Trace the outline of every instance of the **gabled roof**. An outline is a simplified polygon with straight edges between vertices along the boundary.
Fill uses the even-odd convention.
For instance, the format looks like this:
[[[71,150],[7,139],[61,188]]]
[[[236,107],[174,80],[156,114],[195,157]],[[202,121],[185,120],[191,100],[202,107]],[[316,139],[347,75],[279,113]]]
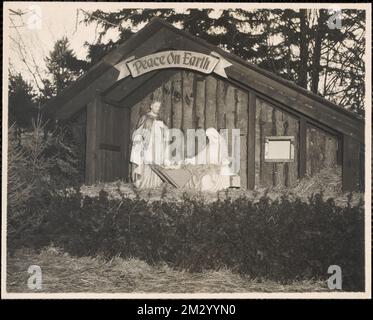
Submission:
[[[321,124],[360,141],[364,141],[364,121],[345,109],[297,85],[242,59],[182,30],[178,29],[158,18],[154,18],[152,21],[117,48],[113,50],[74,83],[69,86],[58,96],[50,100],[45,107],[56,119],[66,119],[84,107],[97,94],[102,94],[116,86],[120,86],[129,92],[129,87],[137,88],[157,72],[153,72],[134,79],[128,78],[116,82],[119,72],[114,66],[119,62],[131,56],[139,57],[163,50],[189,50],[208,54],[212,51],[216,52],[232,64],[226,71],[229,81],[269,97],[275,101]]]

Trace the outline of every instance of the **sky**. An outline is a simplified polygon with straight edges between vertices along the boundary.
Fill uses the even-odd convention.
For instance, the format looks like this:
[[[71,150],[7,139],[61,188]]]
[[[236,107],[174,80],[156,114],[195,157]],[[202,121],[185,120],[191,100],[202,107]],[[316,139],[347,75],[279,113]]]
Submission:
[[[157,8],[163,7],[167,8],[175,6],[175,3],[170,4],[164,3],[133,3],[119,2],[115,3],[93,2],[33,2],[8,2],[4,10],[4,18],[7,22],[8,28],[9,47],[8,51],[9,57],[9,70],[13,73],[19,73],[36,88],[35,83],[41,83],[40,78],[46,78],[47,74],[44,59],[53,48],[55,42],[65,36],[70,40],[70,47],[76,54],[78,58],[85,59],[87,54],[87,49],[84,45],[85,42],[92,43],[97,39],[100,30],[96,30],[96,24],[92,23],[88,25],[80,22],[83,18],[84,14],[81,10],[91,12],[97,9],[100,9],[106,12],[115,11],[125,8],[138,8],[142,6]],[[218,4],[185,3],[180,5],[178,11],[182,12],[191,7],[196,7],[200,8],[204,6],[212,7],[217,4],[221,10],[223,4]],[[112,29],[104,37],[104,42],[110,39],[114,41],[118,40],[118,32]],[[214,15],[218,16],[220,10],[216,8]],[[245,9],[250,10],[251,6],[247,3]],[[266,4],[260,4],[260,7],[265,8]],[[268,4],[272,10],[274,5]],[[292,6],[287,3],[287,7]]]
[[[83,19],[83,12],[79,9],[83,7],[87,11],[93,10],[101,6],[87,7],[86,5],[60,2],[41,4],[31,2],[25,3],[10,4],[8,12],[9,36],[9,60],[11,72],[20,72],[28,81],[34,82],[30,69],[39,69],[40,74],[44,75],[45,69],[44,57],[52,50],[55,42],[65,36],[69,39],[71,49],[73,49],[79,59],[84,59],[87,54],[87,49],[84,45],[85,42],[93,43],[98,35],[95,24],[86,25],[78,22]],[[106,41],[110,38],[114,41],[118,39],[118,33],[111,31],[105,38]],[[105,8],[106,11],[115,11],[119,9],[117,5],[111,5],[110,8]],[[22,12],[21,16],[15,13],[15,12]]]
[[[139,7],[139,4],[121,3],[95,3],[51,2],[8,2],[4,12],[9,28],[9,58],[10,72],[15,73],[21,73],[23,77],[33,85],[37,82],[41,83],[40,79],[46,76],[45,58],[53,48],[55,42],[65,36],[69,39],[70,44],[70,48],[74,50],[78,58],[85,59],[87,54],[87,47],[83,45],[85,42],[92,43],[97,39],[99,31],[94,23],[87,25],[81,22],[85,13],[81,11],[91,12],[98,9],[108,12],[131,7]],[[109,30],[103,40],[105,42],[111,39],[115,41],[119,39],[117,30]],[[158,7],[163,5],[152,3],[146,7],[154,6]],[[182,12],[187,9],[182,7],[176,10]],[[189,3],[188,7],[194,6]]]

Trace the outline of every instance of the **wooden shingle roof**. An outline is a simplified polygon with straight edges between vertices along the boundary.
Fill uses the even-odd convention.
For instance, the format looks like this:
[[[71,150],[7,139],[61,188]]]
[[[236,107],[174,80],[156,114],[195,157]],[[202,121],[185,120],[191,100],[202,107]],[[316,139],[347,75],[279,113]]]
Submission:
[[[320,124],[362,142],[364,141],[364,121],[345,109],[297,85],[242,59],[182,30],[178,29],[158,18],[154,18],[151,22],[115,49],[110,52],[98,63],[76,81],[68,87],[58,96],[50,100],[45,107],[48,113],[57,119],[67,119],[84,107],[98,94],[102,94],[113,88],[120,86],[122,91],[127,94],[141,87],[142,83],[149,80],[158,71],[154,71],[137,78],[117,81],[119,72],[114,66],[119,62],[131,56],[139,57],[163,50],[186,50],[209,54],[214,51],[229,61],[232,65],[226,68],[227,80],[235,84],[269,97],[279,104]]]

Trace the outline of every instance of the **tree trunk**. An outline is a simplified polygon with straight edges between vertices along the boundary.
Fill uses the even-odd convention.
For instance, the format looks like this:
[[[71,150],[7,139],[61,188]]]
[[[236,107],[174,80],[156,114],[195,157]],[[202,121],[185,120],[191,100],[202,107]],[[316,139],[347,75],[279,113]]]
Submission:
[[[298,84],[302,87],[306,89],[307,89],[307,79],[308,59],[308,40],[307,36],[309,32],[309,30],[307,22],[307,9],[300,9],[300,58],[299,73]]]
[[[325,9],[321,9],[319,12],[318,22],[317,22],[315,39],[315,43],[313,55],[312,60],[312,72],[311,91],[317,94],[318,92],[319,79],[321,70],[321,65],[320,63],[322,42],[325,36],[326,32],[326,26],[327,14]]]

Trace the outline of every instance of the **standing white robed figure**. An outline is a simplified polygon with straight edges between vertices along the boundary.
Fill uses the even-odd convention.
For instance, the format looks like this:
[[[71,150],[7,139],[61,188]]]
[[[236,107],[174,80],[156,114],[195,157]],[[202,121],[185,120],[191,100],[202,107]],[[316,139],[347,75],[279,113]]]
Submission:
[[[154,188],[161,185],[162,181],[156,173],[154,173],[150,166],[152,164],[162,165],[164,162],[165,152],[164,137],[168,128],[163,121],[159,119],[159,113],[161,105],[161,101],[155,101],[150,105],[150,109],[146,114],[141,116],[138,122],[135,130],[132,136],[132,148],[130,157],[130,161],[137,167],[132,170],[132,179],[136,188]]]

